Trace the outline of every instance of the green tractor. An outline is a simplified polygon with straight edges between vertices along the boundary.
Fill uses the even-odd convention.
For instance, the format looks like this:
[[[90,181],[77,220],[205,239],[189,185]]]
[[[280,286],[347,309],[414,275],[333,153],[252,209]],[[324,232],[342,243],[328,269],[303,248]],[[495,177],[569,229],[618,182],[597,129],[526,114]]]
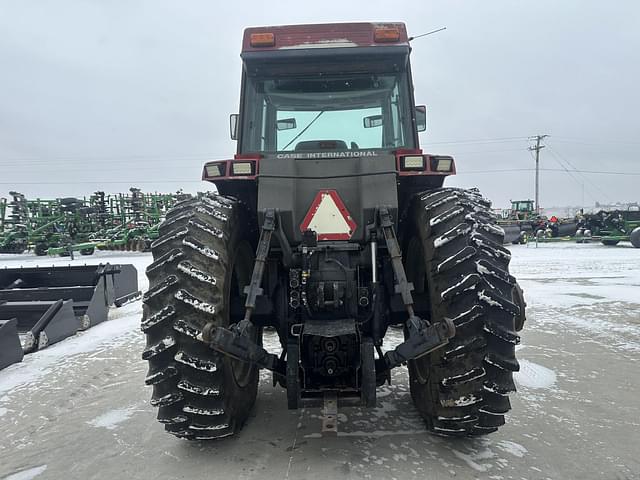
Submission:
[[[409,39],[403,23],[347,23],[253,28],[245,29],[241,56],[243,61],[240,114],[231,116],[231,136],[238,142],[234,158],[208,162],[204,167],[203,180],[214,183],[218,191],[179,201],[159,226],[159,238],[152,243],[153,261],[146,270],[149,281],[141,326],[148,342],[141,356],[150,363],[145,382],[153,387],[151,404],[159,408],[157,418],[172,435],[189,439],[212,439],[235,434],[247,420],[256,399],[260,367],[273,372],[274,384],[285,388],[289,409],[324,405],[323,433],[337,432],[337,408],[347,406],[376,407],[376,388],[391,380],[390,370],[407,364],[411,396],[429,431],[444,435],[473,436],[497,431],[510,408],[509,393],[514,391],[513,372],[519,368],[514,352],[524,320],[524,299],[509,270],[510,253],[502,246],[504,233],[491,212],[490,203],[477,191],[442,186],[447,176],[456,174],[453,157],[423,153],[417,133],[426,128],[426,108],[414,105]],[[263,330],[268,327],[277,331],[281,349],[268,352],[262,343]],[[384,341],[391,326],[401,326],[405,339],[394,345]]]
[[[540,218],[534,206],[534,200],[512,200],[510,209],[502,210],[500,218],[498,220],[498,224],[504,231],[504,243],[510,243],[523,244],[527,243],[529,237],[535,236],[538,230],[544,226],[544,222]]]

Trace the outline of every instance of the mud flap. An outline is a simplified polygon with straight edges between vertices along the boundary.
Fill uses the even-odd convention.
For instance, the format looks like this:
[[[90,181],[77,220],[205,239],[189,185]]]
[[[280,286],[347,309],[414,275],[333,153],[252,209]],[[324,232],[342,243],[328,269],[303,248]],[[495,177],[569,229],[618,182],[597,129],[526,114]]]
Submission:
[[[0,370],[12,364],[17,363],[22,361],[24,355],[17,329],[17,319],[13,318],[8,320],[0,320]]]

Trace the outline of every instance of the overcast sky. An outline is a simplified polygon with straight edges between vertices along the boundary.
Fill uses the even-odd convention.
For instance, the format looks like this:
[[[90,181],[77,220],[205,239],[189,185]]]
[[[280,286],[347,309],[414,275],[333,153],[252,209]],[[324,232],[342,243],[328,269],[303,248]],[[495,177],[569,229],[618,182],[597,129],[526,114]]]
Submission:
[[[204,190],[207,186],[198,180],[205,160],[229,158],[236,150],[228,132],[228,115],[238,110],[241,65],[239,55],[243,27],[260,25],[344,21],[405,21],[412,36],[446,25],[448,30],[413,42],[412,60],[417,102],[428,105],[429,128],[420,141],[427,152],[455,155],[460,175],[447,180],[449,185],[476,186],[498,206],[506,206],[510,199],[533,197],[534,162],[527,148],[529,135],[550,134],[542,154],[541,205],[546,206],[600,202],[640,201],[640,119],[640,2],[630,1],[400,1],[238,1],[234,2],[147,0],[0,0],[0,197],[15,188],[30,197],[83,196],[99,189],[117,193],[135,185],[149,191]],[[635,172],[624,176],[568,172],[564,170]],[[487,173],[483,170],[525,170]]]

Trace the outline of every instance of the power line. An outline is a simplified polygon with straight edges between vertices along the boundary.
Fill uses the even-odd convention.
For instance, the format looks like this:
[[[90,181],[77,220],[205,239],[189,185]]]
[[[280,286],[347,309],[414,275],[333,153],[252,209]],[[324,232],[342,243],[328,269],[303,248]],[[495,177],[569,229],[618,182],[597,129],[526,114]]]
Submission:
[[[579,173],[585,181],[589,183],[596,190],[600,192],[603,196],[609,200],[612,198],[595,183],[590,180],[589,178],[584,175],[585,172],[580,171],[567,159],[558,152],[551,146],[549,144],[549,150],[553,156],[557,156],[559,160],[563,161],[569,165],[574,171]],[[624,174],[624,172],[615,172],[616,175]],[[591,197],[596,200],[593,196]],[[583,188],[584,190],[584,183]]]
[[[452,144],[477,144],[494,143],[498,143],[518,141],[525,141],[530,137],[523,136],[518,137],[506,137],[490,138],[480,139],[458,140],[447,141],[433,142],[427,142],[428,145],[436,145],[443,144],[441,145]]]
[[[582,188],[583,196],[583,200],[584,198],[584,182],[580,182],[580,181],[564,164],[561,158],[555,154],[555,152],[549,147],[552,157],[562,168],[571,178],[573,180]],[[596,198],[590,195],[593,200],[596,201]],[[587,178],[584,175],[583,178]],[[584,201],[582,202],[584,205]],[[575,171],[575,167],[574,168]]]
[[[636,141],[621,140],[609,139],[603,139],[595,140],[591,138],[570,137],[556,136],[554,134],[554,141],[565,143],[572,143],[588,145],[623,145],[636,146],[640,145],[640,142]]]
[[[457,170],[457,174],[498,173],[531,172],[537,170],[534,168],[509,168],[507,169],[500,169],[465,171]],[[578,170],[571,170],[568,172],[575,172],[587,174],[608,175],[621,175],[640,176],[640,172],[630,172],[608,171]],[[540,171],[559,172],[567,172],[567,168],[542,168],[541,166]]]

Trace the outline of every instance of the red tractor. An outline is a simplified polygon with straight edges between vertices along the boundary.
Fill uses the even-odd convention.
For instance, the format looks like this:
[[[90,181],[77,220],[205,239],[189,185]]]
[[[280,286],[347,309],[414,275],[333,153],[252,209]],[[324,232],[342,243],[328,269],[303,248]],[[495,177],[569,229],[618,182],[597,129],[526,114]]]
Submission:
[[[202,178],[215,184],[217,191],[178,202],[159,227],[160,237],[152,243],[153,261],[146,271],[151,285],[145,295],[142,327],[148,342],[142,357],[150,362],[146,383],[153,386],[151,403],[158,407],[158,419],[170,433],[189,439],[210,439],[234,434],[244,424],[256,399],[260,367],[273,371],[274,383],[286,389],[289,409],[325,405],[324,431],[336,431],[336,407],[352,405],[376,406],[376,388],[391,380],[391,369],[407,364],[412,398],[428,429],[441,434],[463,436],[491,433],[501,426],[510,407],[508,394],[516,389],[511,374],[519,369],[514,350],[524,318],[524,304],[514,277],[509,274],[510,253],[502,246],[503,232],[490,210],[490,203],[476,191],[442,187],[446,177],[456,172],[453,157],[423,153],[417,133],[426,129],[426,108],[414,105],[409,40],[403,23],[346,23],[253,28],[245,29],[241,56],[243,61],[240,114],[231,116],[231,136],[237,140],[237,153],[230,159],[207,162]],[[403,327],[404,342],[383,351],[383,339],[390,326]],[[276,329],[282,352],[267,351],[261,342],[264,328]]]

